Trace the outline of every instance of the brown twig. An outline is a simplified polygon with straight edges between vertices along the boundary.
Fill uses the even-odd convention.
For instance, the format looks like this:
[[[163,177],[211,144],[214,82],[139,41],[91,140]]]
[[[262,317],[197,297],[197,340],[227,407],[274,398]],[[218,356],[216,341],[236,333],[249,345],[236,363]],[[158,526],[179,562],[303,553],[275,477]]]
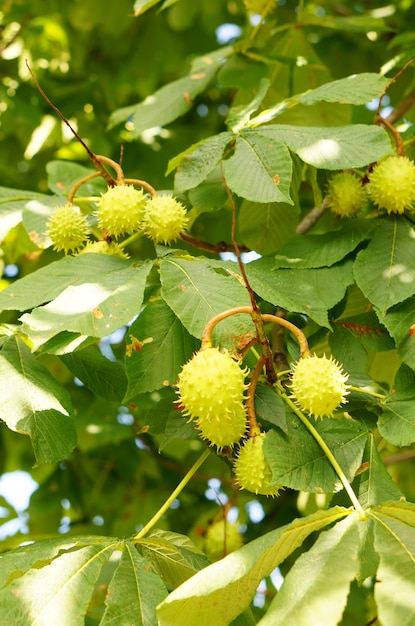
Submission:
[[[277,379],[277,375],[275,371],[271,350],[268,338],[266,334],[261,312],[256,301],[255,295],[249,282],[241,256],[241,252],[236,239],[236,209],[233,197],[227,184],[223,173],[222,162],[221,163],[221,177],[230,202],[232,213],[231,239],[233,244],[238,263],[245,285],[250,297],[252,309],[251,316],[256,328],[258,339],[260,345],[269,382],[274,383]]]
[[[415,450],[410,450],[402,452],[392,455],[388,456],[382,459],[384,465],[386,466],[409,460],[415,458]]]
[[[272,329],[271,338],[271,344],[274,363],[278,372],[285,371],[290,369],[285,348],[285,336],[284,327],[279,324],[274,324]],[[275,315],[280,318],[285,316],[284,312],[277,308]]]
[[[415,102],[415,87],[404,99],[395,106],[390,114],[386,119],[390,124],[394,124],[403,117],[408,110],[414,106]]]
[[[325,213],[329,208],[327,199],[325,198],[322,203],[320,207],[313,207],[304,217],[298,225],[296,229],[296,234],[304,235],[310,230]]]
[[[379,99],[378,107],[375,113],[374,123],[383,126],[393,135],[396,145],[396,151],[398,155],[402,156],[404,155],[404,151],[402,138],[398,131],[394,127],[392,122],[387,118],[383,118],[380,113],[382,105],[382,101],[384,97],[392,86],[396,81],[406,70],[415,60],[415,56],[407,62],[391,79],[388,83],[382,95]]]
[[[179,236],[181,240],[196,248],[209,252],[213,253],[218,254],[222,252],[234,252],[234,248],[233,244],[222,241],[217,244],[212,244],[199,239],[183,231]],[[251,250],[249,248],[243,245],[240,245],[239,248],[241,252],[248,252]]]
[[[250,383],[246,400],[247,414],[250,434],[254,429],[258,429],[259,425],[256,418],[255,405],[255,393],[259,378],[261,374],[263,368],[265,364],[265,360],[263,356],[261,356],[258,361],[252,375]]]
[[[31,75],[36,87],[41,95],[58,116],[68,127],[74,136],[86,151],[93,165],[98,169],[102,176],[107,182],[108,186],[112,187],[117,184],[115,179],[110,174],[96,156],[90,149],[61,112],[46,94],[41,87],[29,65],[26,60],[26,65],[30,74]]]

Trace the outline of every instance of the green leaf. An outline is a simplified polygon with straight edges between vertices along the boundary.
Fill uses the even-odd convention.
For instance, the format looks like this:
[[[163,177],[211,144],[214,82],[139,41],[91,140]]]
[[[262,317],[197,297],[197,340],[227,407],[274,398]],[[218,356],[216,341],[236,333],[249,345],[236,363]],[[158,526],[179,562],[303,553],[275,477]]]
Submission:
[[[192,107],[194,98],[206,88],[216,73],[222,61],[209,55],[206,55],[195,60],[192,66],[192,73],[185,77],[174,81],[162,87],[146,98],[143,102],[116,110],[111,115],[109,121],[109,129],[130,119],[133,126],[133,137],[139,137],[143,131],[153,127],[166,125],[185,113]],[[223,49],[223,59],[228,55]]]
[[[264,443],[264,453],[272,471],[272,483],[308,492],[327,493],[340,490],[343,486],[340,480],[320,446],[308,430],[293,413],[287,413],[287,433],[273,429],[267,433]],[[355,473],[360,466],[366,442],[367,434],[357,423],[351,420],[331,418],[325,418],[312,424],[313,425],[332,452],[349,481],[353,480]]]
[[[62,624],[63,615],[62,611],[65,607],[64,624],[83,624],[86,612],[97,580],[103,566],[107,562],[117,545],[109,538],[95,537],[93,541],[87,540],[84,546],[80,537],[77,541],[60,538],[60,551],[50,563],[50,544],[43,545],[44,541],[38,545],[34,544],[35,551],[39,556],[31,569],[24,571],[17,570],[9,579],[8,584],[0,592],[0,621],[4,623],[12,623],[18,626],[33,624],[44,626],[52,624]],[[17,551],[12,551],[5,556],[14,557]],[[45,557],[41,557],[43,547]],[[26,555],[31,553],[29,546]]]
[[[329,267],[345,258],[348,254],[354,251],[360,243],[369,238],[370,234],[375,227],[373,223],[365,219],[355,219],[344,222],[339,230],[331,231],[323,234],[311,235],[295,235],[284,246],[275,257],[277,268],[310,268]]]
[[[323,85],[294,97],[295,100],[304,105],[313,105],[321,101],[358,105],[362,105],[367,103],[374,99],[383,95],[389,83],[389,79],[380,74],[374,73],[361,73],[352,75]]]
[[[122,275],[123,270],[136,269],[140,270],[146,267],[145,263],[141,266],[133,263],[129,260],[121,259],[109,255],[91,254],[83,254],[78,256],[67,256],[15,281],[11,286],[0,292],[0,309],[26,311],[52,300],[69,287],[90,283],[98,282],[103,276],[108,274],[117,277],[119,271]]]
[[[307,269],[286,269],[276,270],[274,258],[264,257],[248,264],[246,268],[248,279],[254,291],[265,300],[288,311],[306,314],[321,326],[330,328],[327,311],[341,300],[348,286],[353,282],[351,261],[347,261],[341,264],[336,264],[329,268]]]
[[[282,141],[305,162],[317,168],[331,170],[345,169],[363,167],[379,159],[387,154],[393,153],[389,137],[385,130],[378,126],[358,124],[328,127],[296,126],[292,125],[272,125],[261,127],[261,135],[269,137],[269,141]],[[243,136],[249,136],[249,133],[258,131],[246,129]]]
[[[226,122],[227,126],[231,127],[232,131],[236,134],[245,126],[250,119],[252,114],[258,109],[265,97],[270,86],[270,79],[263,77],[259,79],[256,93],[251,101],[247,104],[237,105],[231,108],[227,117]]]
[[[170,308],[163,300],[156,300],[149,303],[129,329],[128,333],[131,343],[127,340],[127,348],[125,363],[128,385],[125,395],[124,402],[141,393],[158,389],[175,383],[181,367],[192,355],[199,346],[199,342],[192,336],[186,330]]]
[[[392,395],[383,405],[383,411],[378,420],[378,426],[380,434],[389,442],[397,446],[402,446],[409,445],[415,441],[415,420],[413,398],[405,400],[400,400],[398,396]]]
[[[310,550],[299,557],[287,575],[281,588],[269,607],[265,617],[258,622],[259,626],[280,626],[290,624],[297,626],[309,626],[315,622],[318,615],[318,626],[335,626],[339,624],[346,604],[351,582],[355,579],[357,555],[359,544],[359,524],[365,523],[360,521],[358,515],[354,514],[339,522],[331,529],[322,533]]]
[[[375,548],[379,555],[379,566],[376,578],[375,591],[375,598],[378,609],[378,618],[383,626],[395,626],[399,623],[403,626],[408,626],[412,624],[415,611],[415,596],[413,592],[415,584],[415,506],[411,503],[398,502],[400,503],[389,503],[371,510],[371,515],[376,520],[375,527]]]
[[[378,310],[378,315],[381,321],[386,327],[391,335],[395,339],[399,354],[403,361],[409,365],[415,371],[415,337],[414,333],[415,327],[415,296],[393,307],[383,316]]]
[[[176,587],[191,577],[197,572],[210,564],[210,562],[206,555],[197,549],[187,537],[179,534],[157,529],[143,539],[138,541],[136,545],[164,582],[169,587]]]
[[[0,353],[0,375],[2,382],[0,397],[0,419],[4,421],[11,430],[30,436],[37,463],[51,463],[59,461],[68,456],[76,444],[76,435],[70,398],[67,392],[35,357],[24,343],[15,337],[9,337],[4,343]]]
[[[244,200],[240,208],[238,218],[238,239],[243,242],[249,247],[262,255],[270,254],[280,249],[287,240],[294,235],[298,222],[298,211],[297,207],[288,205],[287,203],[268,203],[252,202]]]
[[[97,170],[85,167],[77,163],[61,160],[51,161],[46,165],[46,169],[48,176],[48,187],[54,193],[63,197],[68,195],[74,185],[83,178],[95,172],[98,174]],[[81,188],[80,195],[85,195],[90,196],[97,195],[107,189],[107,185],[101,176],[97,177],[85,183]],[[74,204],[78,203],[74,197]]]
[[[44,202],[48,202],[49,197],[43,194],[24,190],[18,190],[4,187],[0,187],[0,242],[3,241],[8,232],[22,221],[22,212],[28,203],[39,203],[42,207]]]
[[[201,141],[195,144],[171,160],[166,175],[177,168],[175,179],[175,190],[180,191],[191,189],[197,186],[206,179],[209,174],[219,162],[226,146],[230,141],[232,137],[232,133],[224,132]]]
[[[147,260],[141,266],[105,255],[86,254],[74,258],[76,262],[70,264],[75,273],[69,285],[48,304],[37,308],[21,317],[23,331],[30,339],[34,347],[38,347],[62,331],[68,331],[100,338],[104,337],[131,321],[141,308],[147,276],[153,263]],[[31,275],[33,284],[28,283],[24,285],[30,294],[36,284],[44,285],[48,276],[42,272],[42,277]],[[63,287],[67,279],[67,265],[62,278],[57,267],[57,279]],[[121,264],[113,263],[114,259],[122,262]],[[20,284],[20,291],[24,290]],[[110,263],[105,259],[111,259]]]
[[[383,75],[372,73],[362,73],[353,75],[321,85],[315,89],[311,89],[301,94],[296,95],[281,102],[269,109],[264,110],[250,121],[249,126],[256,126],[267,123],[282,113],[288,108],[300,104],[309,106],[317,104],[323,101],[342,104],[363,105],[380,96],[384,93],[389,81]]]
[[[385,315],[388,309],[415,294],[415,259],[413,253],[415,227],[404,217],[394,217],[390,218],[384,218],[374,234],[367,248],[359,252],[355,262],[354,271],[356,282],[364,294],[379,310],[381,315]]]
[[[277,394],[273,388],[265,384],[259,383],[256,388],[255,393],[255,412],[259,421],[264,420],[278,427],[285,432],[287,431],[286,412],[285,404],[281,398]]]
[[[152,571],[147,560],[140,555],[133,544],[129,541],[124,541],[120,560],[108,587],[108,591],[105,602],[106,608],[99,626],[105,626],[117,624],[133,624],[139,626],[157,626],[156,609],[157,605],[164,600],[168,592],[161,578]]]
[[[134,5],[134,16],[137,17],[145,12],[157,4],[163,1],[161,0],[135,0]]]
[[[213,316],[227,309],[237,306],[250,306],[250,301],[247,291],[234,276],[224,276],[211,268],[208,261],[200,257],[190,260],[178,258],[167,257],[162,259],[160,267],[160,272],[162,287],[162,297],[181,321],[184,326],[193,336],[200,338],[207,323]],[[222,344],[226,343],[231,345],[245,333],[254,334],[254,329],[250,316],[246,315],[236,315],[219,323],[212,336]]]
[[[196,625],[201,626],[226,626],[249,606],[260,581],[267,576],[298,547],[312,533],[346,516],[349,512],[345,509],[337,507],[326,511],[320,511],[302,519],[298,519],[253,541],[199,572],[171,593],[158,608],[159,626],[192,626]]]
[[[126,376],[122,365],[118,362],[111,361],[104,357],[97,346],[92,346],[79,350],[65,355],[61,355],[60,359],[73,374],[87,387],[97,396],[109,401],[120,402],[124,395],[127,384]]]
[[[234,153],[223,162],[223,170],[228,187],[239,196],[255,202],[285,202],[289,204],[293,204],[290,194],[290,188],[292,176],[292,160],[286,145],[280,141],[272,139],[258,131],[248,133],[237,136]]]
[[[380,457],[373,435],[369,433],[362,460],[362,464],[358,474],[352,484],[352,486],[363,508],[368,508],[374,505],[379,505],[384,502],[391,500],[399,500],[403,495],[398,487],[393,481],[391,476],[387,470]]]

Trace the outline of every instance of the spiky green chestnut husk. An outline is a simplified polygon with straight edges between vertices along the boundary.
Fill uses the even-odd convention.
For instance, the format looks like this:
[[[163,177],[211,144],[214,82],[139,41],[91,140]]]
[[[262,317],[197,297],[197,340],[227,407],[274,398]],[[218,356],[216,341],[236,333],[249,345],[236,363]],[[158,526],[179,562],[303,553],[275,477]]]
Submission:
[[[342,366],[331,357],[311,355],[300,359],[295,366],[291,384],[293,396],[301,410],[308,412],[316,418],[325,416],[332,417],[335,410],[345,401],[348,390],[346,383],[349,376],[343,372]]]
[[[228,554],[240,548],[243,544],[242,536],[239,530],[238,524],[229,522],[222,519],[210,525],[207,530],[204,545],[204,550],[207,556],[213,561],[219,560]]]
[[[374,203],[381,209],[386,210],[389,214],[393,213],[402,214],[407,209],[412,209],[415,198],[415,165],[413,161],[406,157],[400,156],[388,156],[381,160],[374,168],[369,176],[368,192]]]
[[[80,212],[80,208],[69,203],[56,208],[46,224],[47,228],[47,233],[53,244],[53,248],[58,251],[64,251],[66,254],[72,251],[78,251],[83,245],[89,234],[89,229],[86,217]]]
[[[184,205],[170,195],[153,196],[146,204],[144,214],[142,228],[146,235],[156,243],[162,243],[167,244],[177,239],[180,233],[185,229],[188,222]]]
[[[124,251],[122,247],[113,241],[109,242],[103,240],[101,241],[91,241],[86,244],[79,254],[91,253],[108,255],[113,256],[120,258],[128,259],[130,257]]]
[[[362,185],[359,177],[351,172],[341,172],[334,175],[329,182],[328,187],[328,191],[326,201],[331,211],[335,214],[344,218],[349,217],[354,217],[357,213],[365,208],[367,204],[367,194],[365,189]]]
[[[202,436],[221,449],[226,446],[232,446],[239,441],[246,431],[246,411],[243,403],[245,386],[244,380],[246,373],[232,357],[228,352],[221,352],[217,347],[210,347],[201,350],[195,354],[191,360],[184,365],[179,375],[177,386],[178,402],[184,408],[185,414],[196,421]]]
[[[278,495],[280,487],[275,485],[271,485],[272,475],[271,469],[265,458],[263,450],[263,445],[265,437],[265,433],[259,433],[249,438],[239,450],[238,455],[234,463],[234,471],[236,479],[240,487],[257,494],[272,496]]]
[[[132,185],[118,185],[108,189],[101,197],[97,204],[98,208],[95,214],[97,218],[99,227],[104,229],[111,235],[116,237],[139,229],[143,218],[146,199],[144,193],[140,190],[135,189]]]

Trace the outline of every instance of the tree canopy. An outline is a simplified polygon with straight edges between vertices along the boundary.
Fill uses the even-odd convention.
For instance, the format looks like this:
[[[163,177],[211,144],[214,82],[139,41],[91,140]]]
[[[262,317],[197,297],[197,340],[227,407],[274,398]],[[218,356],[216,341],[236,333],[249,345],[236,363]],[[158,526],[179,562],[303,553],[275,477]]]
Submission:
[[[274,0],[145,0],[42,2],[31,0],[3,4],[0,50],[0,267],[0,474],[5,477],[20,469],[36,482],[29,503],[20,511],[6,494],[0,496],[0,622],[30,625],[263,626],[409,625],[415,612],[415,145],[414,2]]]

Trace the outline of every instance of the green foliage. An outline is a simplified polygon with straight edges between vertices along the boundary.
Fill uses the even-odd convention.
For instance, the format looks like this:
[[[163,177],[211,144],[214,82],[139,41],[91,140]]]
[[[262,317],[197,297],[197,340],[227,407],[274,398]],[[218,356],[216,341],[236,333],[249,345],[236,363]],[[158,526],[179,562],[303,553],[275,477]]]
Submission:
[[[0,622],[17,624],[208,626],[293,625],[352,626],[410,624],[415,610],[415,499],[414,483],[415,323],[414,206],[397,215],[386,215],[367,193],[368,178],[381,159],[396,153],[414,159],[414,19],[410,3],[363,2],[354,7],[332,2],[249,0],[145,0],[110,2],[42,3],[31,0],[2,7],[0,110],[0,232],[2,278],[0,282],[0,473],[6,480],[15,469],[32,476],[36,486],[21,523],[18,507],[0,483]],[[240,361],[248,432],[234,446],[221,449],[200,438],[195,417],[178,400],[177,385],[182,367],[200,350],[213,345]],[[124,226],[110,233],[97,218],[97,207],[107,187],[134,185],[143,201],[170,193],[187,210],[180,223],[169,225],[175,245],[158,245],[166,236],[150,236],[141,214],[132,221],[127,198],[122,207]],[[298,406],[290,380],[295,362],[312,354],[336,358],[348,376],[346,399],[331,416],[316,420]],[[240,445],[260,434],[271,498],[238,488],[233,469]],[[331,213],[327,195],[333,175],[344,170],[361,182],[362,209],[354,219]],[[55,208],[74,203],[86,240],[54,250],[47,226]],[[223,530],[223,557],[212,564],[203,550],[208,529],[218,522]],[[220,414],[230,389],[224,387],[203,402],[214,418],[213,431],[221,432]],[[226,524],[242,533],[244,546],[228,554]],[[72,242],[71,220],[65,220],[65,233],[54,230]]]

